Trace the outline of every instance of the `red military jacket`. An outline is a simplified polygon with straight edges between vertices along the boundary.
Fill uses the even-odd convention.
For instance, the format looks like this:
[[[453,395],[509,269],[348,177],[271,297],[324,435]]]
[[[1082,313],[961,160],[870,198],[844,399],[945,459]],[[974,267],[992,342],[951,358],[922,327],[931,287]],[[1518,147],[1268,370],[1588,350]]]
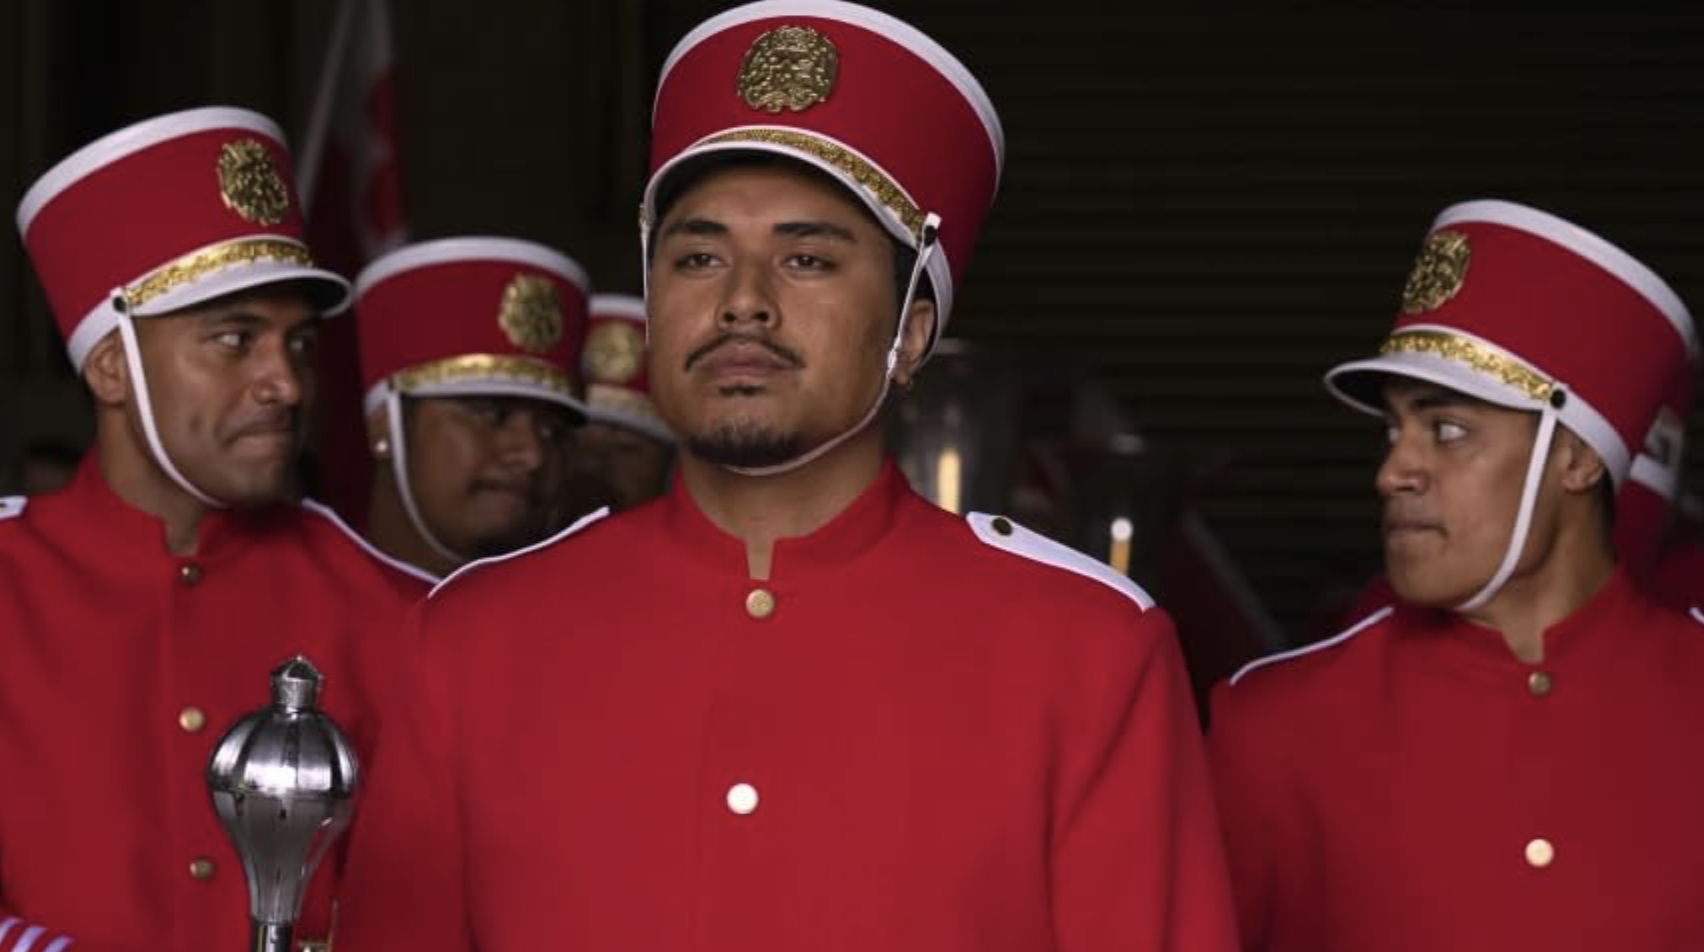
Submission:
[[[224,952],[247,947],[248,899],[240,862],[209,802],[204,776],[211,749],[231,722],[269,702],[269,671],[298,652],[307,655],[325,677],[322,704],[368,754],[376,727],[376,699],[408,605],[425,587],[370,558],[333,519],[312,509],[212,512],[201,523],[198,552],[185,559],[165,550],[163,523],[129,506],[111,492],[91,455],[66,491],[8,505],[0,526],[0,952],[57,952],[67,946],[79,952],[150,950]],[[323,938],[328,928],[325,896],[336,869],[323,870],[298,938]]]
[[[416,613],[422,669],[407,711],[408,753],[388,733],[354,842],[339,937],[341,952],[569,949],[730,952],[1223,950],[1235,947],[1227,882],[1199,734],[1170,621],[1128,580],[1002,519],[952,517],[914,495],[891,464],[857,501],[817,533],[777,543],[770,580],[749,580],[743,543],[714,527],[679,484],[665,500],[599,523],[523,557],[452,576]]]
[[[1497,633],[1448,612],[1401,606],[1381,610],[1328,643],[1254,664],[1215,692],[1209,738],[1245,948],[1270,952],[1540,950],[1704,950],[1704,756],[1704,625],[1647,601],[1619,571],[1584,606],[1544,633],[1546,660],[1534,666],[1518,661]]]

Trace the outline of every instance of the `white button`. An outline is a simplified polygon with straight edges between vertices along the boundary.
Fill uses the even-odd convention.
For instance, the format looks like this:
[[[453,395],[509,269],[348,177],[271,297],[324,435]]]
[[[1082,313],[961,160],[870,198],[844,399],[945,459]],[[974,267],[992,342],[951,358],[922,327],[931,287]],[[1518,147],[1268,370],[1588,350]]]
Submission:
[[[727,806],[734,813],[740,815],[748,815],[756,810],[759,800],[758,792],[752,785],[745,783],[738,783],[729,788],[726,797]]]
[[[1544,869],[1551,865],[1554,860],[1556,851],[1551,842],[1543,838],[1534,838],[1525,847],[1525,857],[1528,864],[1535,869]]]

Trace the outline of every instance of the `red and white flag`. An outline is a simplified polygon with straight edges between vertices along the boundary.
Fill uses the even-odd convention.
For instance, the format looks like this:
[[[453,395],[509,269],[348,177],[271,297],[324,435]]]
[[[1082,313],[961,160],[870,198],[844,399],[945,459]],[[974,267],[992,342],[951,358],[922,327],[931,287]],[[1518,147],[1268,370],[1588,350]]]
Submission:
[[[307,218],[308,241],[319,263],[352,279],[367,262],[406,241],[399,162],[395,48],[387,0],[340,0],[331,30],[307,130],[299,141],[298,182]],[[363,525],[370,474],[353,319],[329,320],[321,332],[318,363],[319,382],[315,492],[355,525]]]

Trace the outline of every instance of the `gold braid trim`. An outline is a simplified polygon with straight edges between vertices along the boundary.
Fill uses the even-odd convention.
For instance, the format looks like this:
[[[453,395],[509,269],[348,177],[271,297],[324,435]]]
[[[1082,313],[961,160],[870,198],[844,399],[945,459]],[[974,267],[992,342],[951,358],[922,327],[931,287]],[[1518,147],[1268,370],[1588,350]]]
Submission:
[[[1394,334],[1380,348],[1379,353],[1417,353],[1433,355],[1491,376],[1541,402],[1549,400],[1554,386],[1551,380],[1514,358],[1470,339],[1439,331],[1410,331]]]
[[[504,355],[480,354],[465,354],[413,366],[397,372],[390,379],[391,389],[405,393],[424,386],[447,383],[487,380],[515,382],[535,385],[572,397],[575,389],[572,376],[561,369],[533,359]]]
[[[756,142],[786,146],[812,155],[843,171],[859,185],[870,192],[885,206],[896,214],[915,240],[921,240],[925,214],[905,196],[902,190],[889,178],[866,160],[845,148],[809,134],[784,129],[740,129],[716,135],[704,140],[702,144],[717,144],[731,142]]]
[[[311,267],[315,264],[305,247],[293,241],[271,238],[256,238],[230,241],[177,259],[155,270],[122,290],[126,306],[133,310],[182,286],[196,282],[209,275],[239,265],[252,264],[259,261],[273,261]]]

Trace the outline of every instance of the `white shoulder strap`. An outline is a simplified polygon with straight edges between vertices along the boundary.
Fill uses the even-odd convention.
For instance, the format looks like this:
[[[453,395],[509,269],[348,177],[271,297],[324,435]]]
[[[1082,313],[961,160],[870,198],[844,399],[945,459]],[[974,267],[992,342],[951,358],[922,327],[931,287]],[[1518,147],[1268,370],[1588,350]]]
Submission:
[[[1295,649],[1266,656],[1246,664],[1230,678],[1229,683],[1234,686],[1238,681],[1251,672],[1259,668],[1299,657],[1338,645],[1371,628],[1391,615],[1394,610],[1394,606],[1387,606],[1371,613],[1342,632],[1330,638]]]
[[[995,548],[1038,562],[1095,580],[1126,596],[1145,612],[1156,604],[1151,596],[1131,579],[1115,571],[1109,566],[1078,551],[1028,529],[1005,517],[973,512],[967,515],[966,519],[978,539]]]
[[[28,503],[28,496],[5,496],[0,498],[0,521],[14,519],[23,515]]]
[[[350,527],[333,509],[312,499],[304,499],[300,507],[327,520],[372,558],[405,574],[433,585],[438,584],[438,577],[418,567],[385,553]]]
[[[606,506],[584,516],[556,534],[536,543],[505,553],[471,561],[456,569],[433,587],[427,597],[431,598],[453,581],[478,569],[510,560],[546,548],[572,536],[610,514],[610,509]]]

